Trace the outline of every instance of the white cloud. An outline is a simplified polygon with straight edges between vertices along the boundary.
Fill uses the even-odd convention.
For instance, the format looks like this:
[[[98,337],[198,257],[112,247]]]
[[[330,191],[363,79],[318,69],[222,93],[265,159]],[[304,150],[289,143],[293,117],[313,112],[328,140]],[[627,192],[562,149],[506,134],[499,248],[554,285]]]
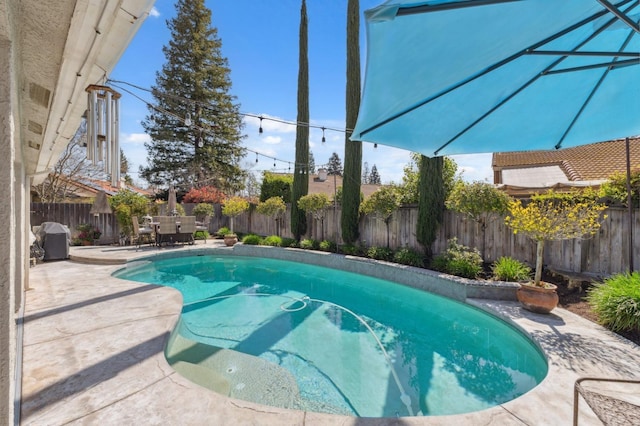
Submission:
[[[150,142],[150,136],[145,133],[131,133],[127,134],[121,134],[121,140],[123,144],[136,144],[141,145],[146,142]]]
[[[266,136],[261,139],[261,140],[263,143],[273,145],[279,144],[282,142],[282,138],[279,136]]]
[[[155,8],[157,7],[153,6],[148,15],[156,18],[160,16],[160,12]]]
[[[491,165],[492,157],[492,153],[486,153],[482,154],[469,154],[450,156],[458,164],[458,170],[463,172],[462,178],[466,181],[472,182],[473,181],[481,181],[493,183],[493,171]]]

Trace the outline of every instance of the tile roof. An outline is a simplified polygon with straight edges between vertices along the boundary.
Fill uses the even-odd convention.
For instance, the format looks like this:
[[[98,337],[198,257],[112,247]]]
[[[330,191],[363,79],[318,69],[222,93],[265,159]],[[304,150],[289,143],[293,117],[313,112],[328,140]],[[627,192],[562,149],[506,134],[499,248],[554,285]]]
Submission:
[[[309,176],[308,194],[323,193],[328,195],[330,199],[333,199],[334,193],[334,177],[335,179],[335,189],[339,188],[343,186],[343,177],[339,175],[328,175],[326,180],[320,180],[318,174],[313,174]],[[361,184],[361,191],[366,199],[372,194],[382,187],[382,185],[366,184]],[[291,176],[291,174],[283,173],[273,173],[274,175]]]
[[[558,165],[571,181],[592,180],[606,179],[616,172],[624,173],[626,169],[626,156],[625,139],[616,140],[556,150],[539,151],[506,152],[493,154],[492,165],[494,171],[506,169],[534,167],[548,165]],[[640,137],[630,138],[630,157],[632,170],[640,168]]]

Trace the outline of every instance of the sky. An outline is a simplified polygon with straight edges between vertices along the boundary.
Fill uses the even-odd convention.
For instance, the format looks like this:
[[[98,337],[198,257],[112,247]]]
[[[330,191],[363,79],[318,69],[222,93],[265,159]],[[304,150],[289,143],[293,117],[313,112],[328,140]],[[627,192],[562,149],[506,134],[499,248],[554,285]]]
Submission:
[[[211,26],[216,28],[222,44],[221,53],[228,61],[232,85],[231,92],[244,114],[274,118],[286,122],[295,122],[297,114],[298,37],[301,0],[205,0],[205,4],[212,11]],[[148,112],[146,102],[154,102],[149,92],[132,88],[129,84],[149,89],[155,84],[156,74],[166,61],[162,48],[171,40],[167,23],[176,13],[175,0],[156,0],[155,5],[110,75],[109,79],[129,83],[117,85],[132,91],[144,101],[116,87],[122,94],[120,109],[120,145],[130,164],[130,174],[136,183],[144,185],[137,173],[139,165],[147,165],[147,152],[143,142],[150,140],[141,125]],[[309,99],[310,121],[313,126],[340,129],[345,129],[346,52],[346,16],[347,0],[307,0],[309,52]],[[243,146],[249,150],[241,166],[260,175],[263,170],[286,172],[295,159],[295,125],[262,119],[263,134],[259,133],[259,118],[244,116],[245,124]],[[370,169],[375,165],[383,183],[401,182],[404,168],[410,161],[410,152],[386,146],[363,143],[363,161]],[[323,144],[321,129],[310,128],[310,147],[317,166],[327,163],[332,153],[336,152],[344,164],[345,134],[341,132],[326,130]],[[491,154],[452,155],[465,181],[492,181]],[[366,61],[366,26],[361,13],[361,67],[364,71]],[[383,0],[360,0],[361,11],[380,5]]]

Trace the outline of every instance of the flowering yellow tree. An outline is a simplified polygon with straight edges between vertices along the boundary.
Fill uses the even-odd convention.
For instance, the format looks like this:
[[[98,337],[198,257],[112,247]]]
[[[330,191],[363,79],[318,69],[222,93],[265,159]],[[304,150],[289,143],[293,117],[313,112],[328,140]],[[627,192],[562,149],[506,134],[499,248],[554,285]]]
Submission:
[[[233,219],[237,216],[249,209],[249,202],[242,198],[237,196],[227,199],[224,203],[222,209],[222,214],[226,216],[230,217],[230,229],[233,234]]]
[[[506,225],[513,229],[514,234],[521,233],[534,240],[537,244],[534,285],[541,286],[541,281],[544,243],[547,241],[572,239],[595,235],[601,225],[601,214],[606,208],[605,204],[600,203],[594,195],[590,193],[574,194],[558,194],[550,191],[545,194],[532,196],[531,202],[525,205],[519,200],[514,200],[509,203],[509,213],[505,220]]]

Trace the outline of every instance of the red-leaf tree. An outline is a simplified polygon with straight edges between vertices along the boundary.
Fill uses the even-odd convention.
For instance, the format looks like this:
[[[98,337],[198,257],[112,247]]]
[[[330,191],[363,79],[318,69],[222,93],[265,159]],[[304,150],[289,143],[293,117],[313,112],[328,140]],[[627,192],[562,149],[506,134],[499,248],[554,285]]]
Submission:
[[[223,192],[216,188],[212,186],[205,186],[203,187],[190,189],[185,195],[182,200],[182,202],[187,203],[212,203],[210,204],[222,203],[225,201],[226,197]]]

